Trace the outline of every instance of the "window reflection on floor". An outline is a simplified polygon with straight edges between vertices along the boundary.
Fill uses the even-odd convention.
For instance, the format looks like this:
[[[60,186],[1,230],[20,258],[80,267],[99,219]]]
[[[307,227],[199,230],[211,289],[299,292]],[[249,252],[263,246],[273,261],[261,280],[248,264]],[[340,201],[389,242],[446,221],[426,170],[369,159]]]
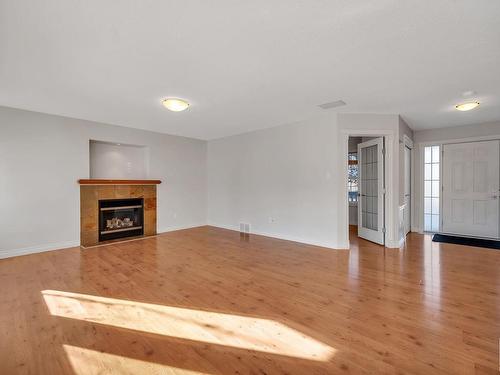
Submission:
[[[424,286],[424,305],[426,309],[433,313],[433,320],[436,321],[440,315],[441,309],[441,292],[442,288],[441,283],[441,252],[439,244],[433,243],[430,236],[425,240],[429,242],[429,246],[425,246],[424,250],[423,265],[423,280],[422,282]]]
[[[328,361],[335,353],[335,349],[279,322],[273,320],[185,308],[144,303],[111,298],[52,290],[44,290],[42,295],[52,315],[156,334],[221,345],[318,361]]]
[[[70,345],[63,345],[65,353],[76,375],[86,375],[90,374],[109,375],[113,374],[128,375],[136,375],[140,374],[149,375],[163,375],[167,374],[186,375],[205,375],[205,373],[187,370],[161,364],[154,363],[102,352],[84,348],[77,347]]]

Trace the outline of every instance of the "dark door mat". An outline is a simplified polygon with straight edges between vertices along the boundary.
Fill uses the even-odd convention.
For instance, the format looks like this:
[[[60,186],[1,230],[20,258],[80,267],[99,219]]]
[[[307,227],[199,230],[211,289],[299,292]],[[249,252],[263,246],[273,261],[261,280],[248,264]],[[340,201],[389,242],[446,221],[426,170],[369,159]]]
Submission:
[[[500,250],[500,241],[484,239],[453,236],[440,234],[434,234],[432,240],[434,242],[438,242],[470,246],[488,248]]]

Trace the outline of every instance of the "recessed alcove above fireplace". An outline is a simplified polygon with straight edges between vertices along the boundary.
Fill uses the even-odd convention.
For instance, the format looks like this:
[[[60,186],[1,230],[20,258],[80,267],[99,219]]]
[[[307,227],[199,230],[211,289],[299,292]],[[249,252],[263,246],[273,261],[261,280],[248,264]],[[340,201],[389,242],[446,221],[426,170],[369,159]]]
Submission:
[[[81,244],[84,248],[124,238],[131,238],[156,235],[157,190],[156,185],[162,182],[158,180],[122,180],[100,179],[81,179],[80,182]]]
[[[89,140],[89,174],[90,178],[99,179],[144,179],[149,177],[149,150],[147,146],[112,142],[93,140]]]

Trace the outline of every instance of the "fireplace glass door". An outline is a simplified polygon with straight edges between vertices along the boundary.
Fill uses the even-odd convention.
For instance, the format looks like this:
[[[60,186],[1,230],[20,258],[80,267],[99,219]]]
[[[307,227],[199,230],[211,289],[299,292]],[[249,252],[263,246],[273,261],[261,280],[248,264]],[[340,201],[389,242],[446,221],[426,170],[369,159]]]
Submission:
[[[144,234],[143,221],[143,198],[135,198],[133,199],[123,199],[99,200],[99,241],[104,241],[126,237],[139,236]]]

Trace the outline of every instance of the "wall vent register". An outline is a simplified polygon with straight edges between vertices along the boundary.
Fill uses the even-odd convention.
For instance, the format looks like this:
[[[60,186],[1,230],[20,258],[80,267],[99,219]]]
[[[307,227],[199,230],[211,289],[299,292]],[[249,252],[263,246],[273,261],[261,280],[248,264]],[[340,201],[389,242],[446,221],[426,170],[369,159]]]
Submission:
[[[240,223],[240,233],[250,234],[250,224],[248,223]]]

